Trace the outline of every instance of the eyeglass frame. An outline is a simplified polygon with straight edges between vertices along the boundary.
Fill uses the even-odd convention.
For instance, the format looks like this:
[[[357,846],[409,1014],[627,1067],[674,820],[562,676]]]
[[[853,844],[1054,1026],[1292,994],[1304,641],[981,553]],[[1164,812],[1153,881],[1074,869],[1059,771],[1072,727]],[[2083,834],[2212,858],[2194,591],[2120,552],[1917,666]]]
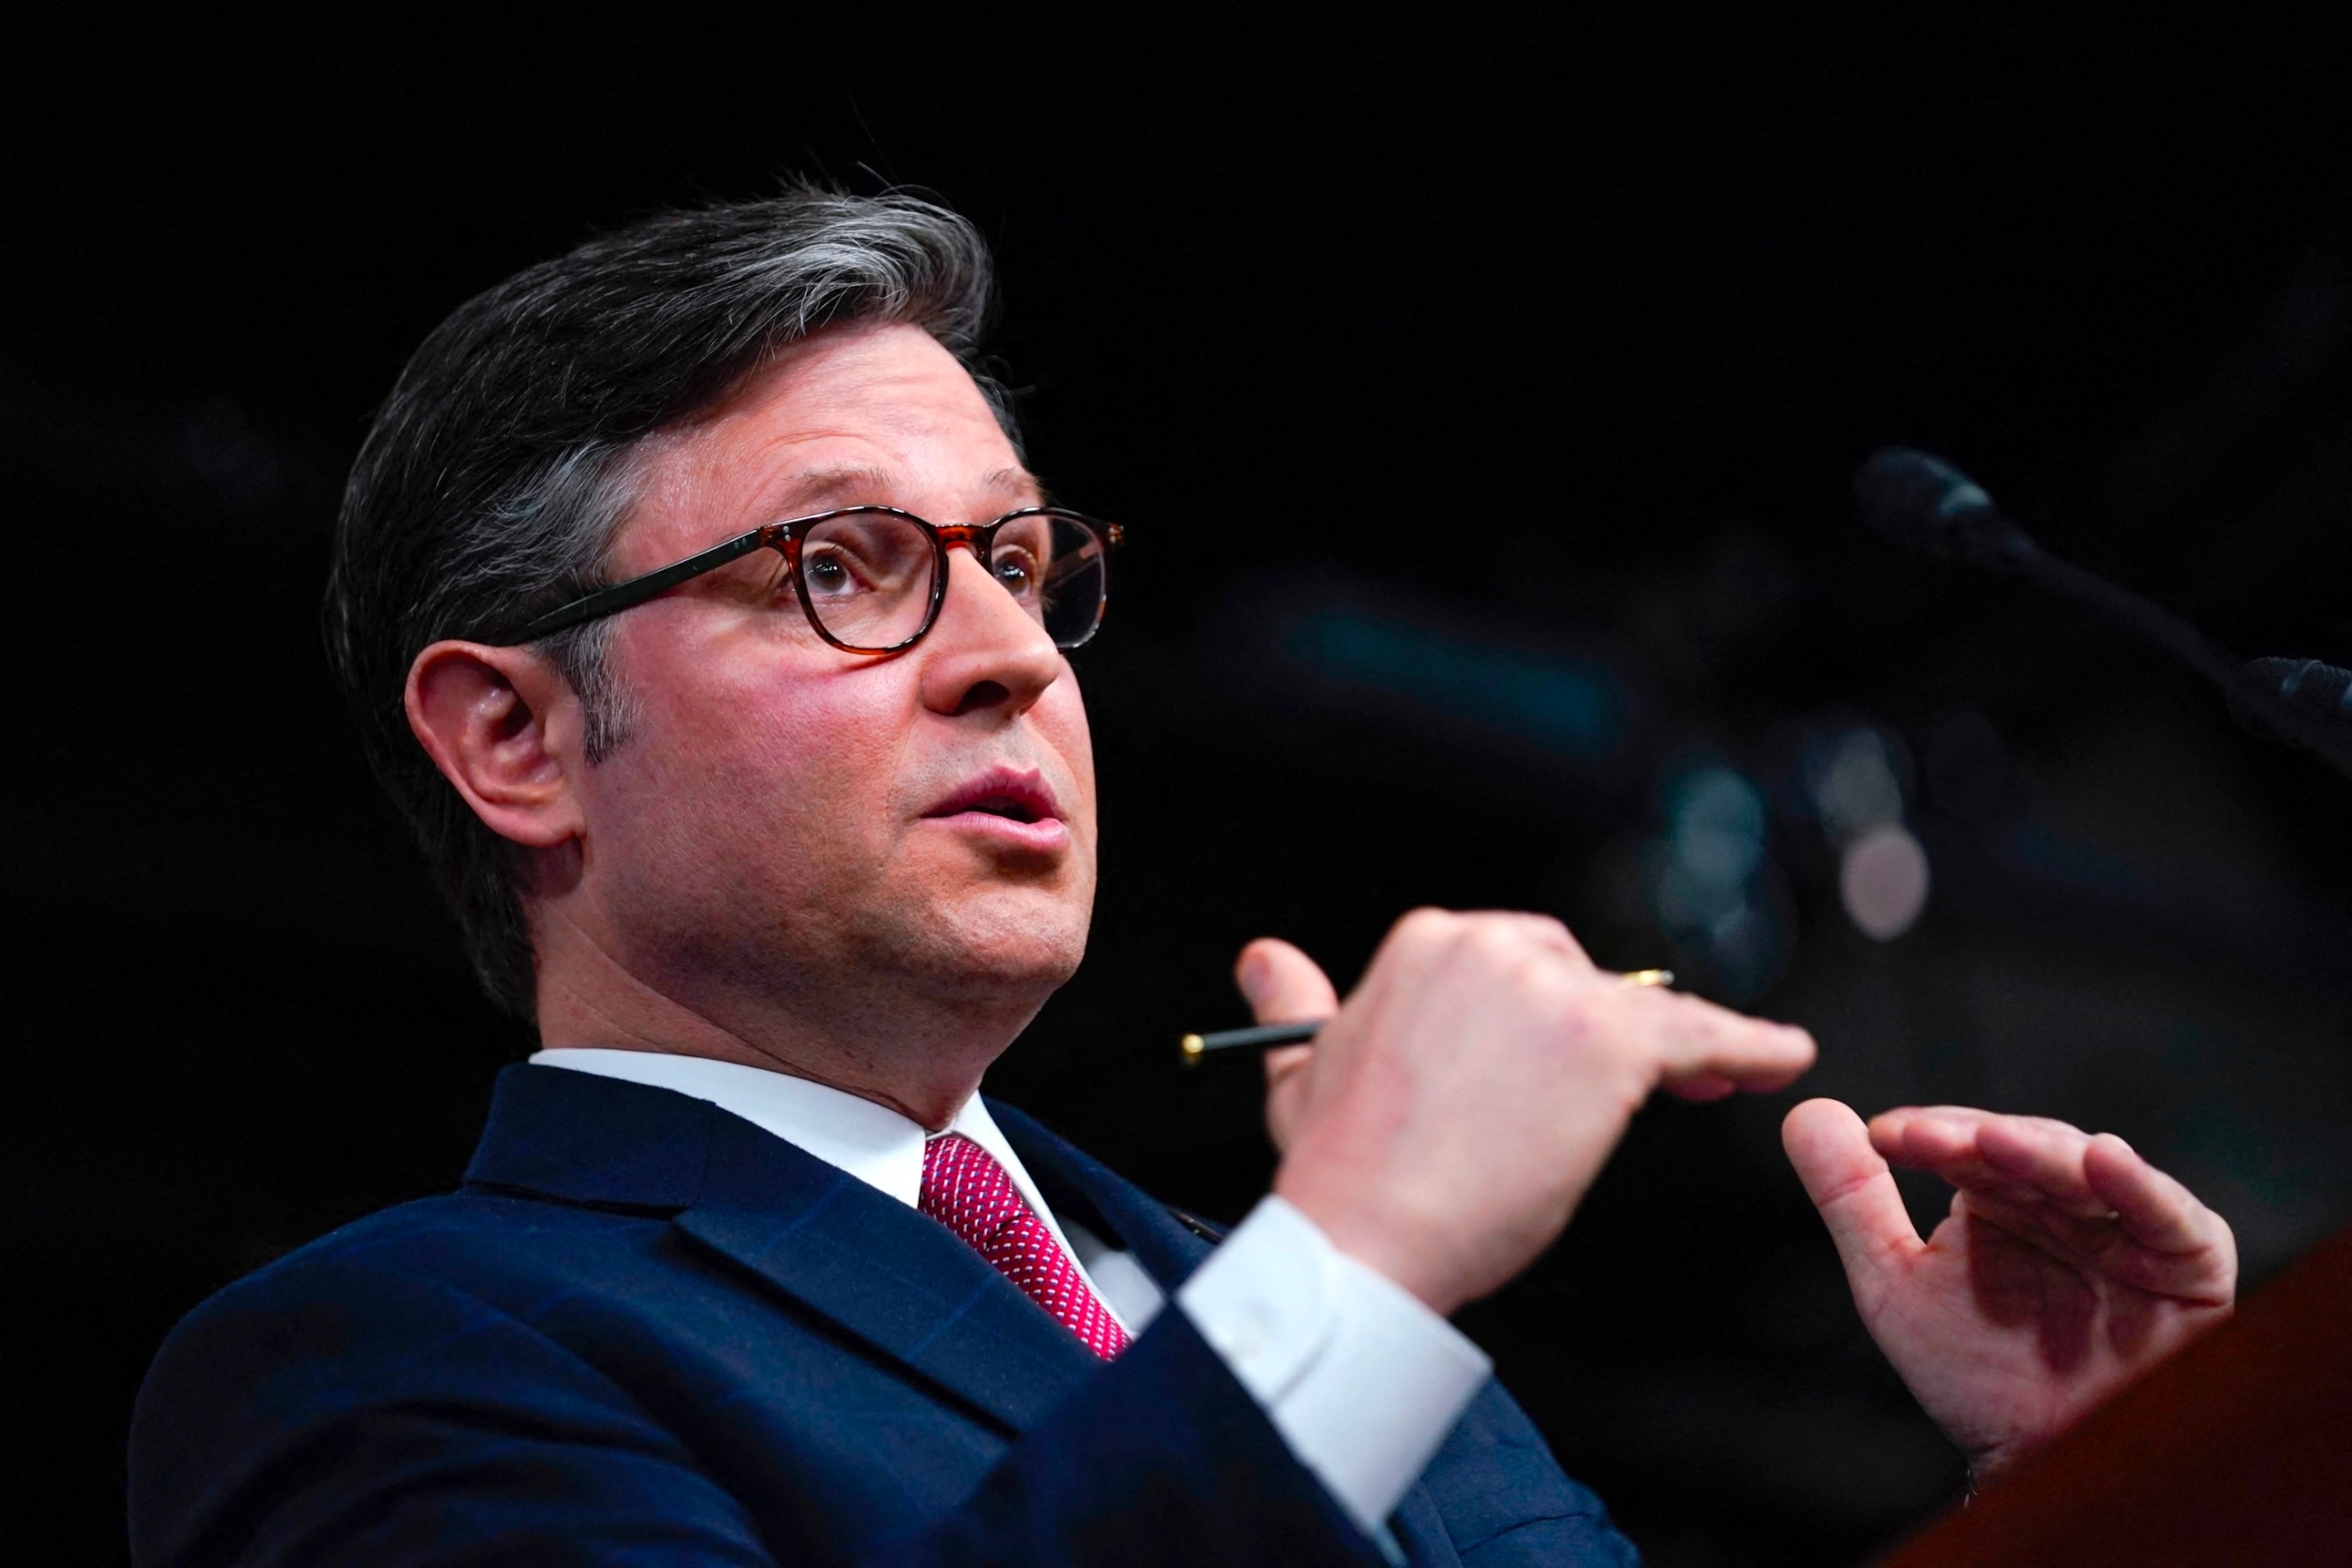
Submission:
[[[1033,506],[1014,509],[984,524],[938,525],[906,510],[886,505],[856,505],[769,523],[654,571],[591,592],[547,612],[496,640],[497,646],[522,646],[635,606],[762,548],[776,548],[783,555],[795,596],[813,629],[826,643],[845,652],[876,656],[900,652],[920,641],[934,627],[945,598],[949,572],[948,551],[960,546],[969,549],[984,571],[990,566],[995,535],[1004,525],[1028,518],[1045,517],[1074,522],[1094,533],[1105,557],[1125,541],[1125,528],[1056,506]],[[929,601],[920,626],[898,643],[868,648],[843,641],[826,628],[811,603],[801,568],[801,538],[803,531],[838,517],[876,514],[894,517],[919,527],[931,542],[934,567]],[[1099,629],[1108,600],[1107,558],[1104,590],[1094,618],[1082,637],[1055,646],[1066,651],[1084,646]]]

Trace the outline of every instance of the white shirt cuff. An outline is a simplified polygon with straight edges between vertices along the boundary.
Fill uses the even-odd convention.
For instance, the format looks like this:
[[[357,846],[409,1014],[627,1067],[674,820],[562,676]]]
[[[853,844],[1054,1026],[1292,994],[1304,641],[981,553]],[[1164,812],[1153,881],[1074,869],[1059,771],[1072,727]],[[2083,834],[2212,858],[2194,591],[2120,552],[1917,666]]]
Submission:
[[[1176,1293],[1179,1306],[1270,1418],[1291,1449],[1370,1536],[1385,1537],[1384,1524],[1492,1371],[1490,1360],[1446,1321],[1386,1276],[1339,1251],[1310,1219],[1277,1195],[1265,1198]]]

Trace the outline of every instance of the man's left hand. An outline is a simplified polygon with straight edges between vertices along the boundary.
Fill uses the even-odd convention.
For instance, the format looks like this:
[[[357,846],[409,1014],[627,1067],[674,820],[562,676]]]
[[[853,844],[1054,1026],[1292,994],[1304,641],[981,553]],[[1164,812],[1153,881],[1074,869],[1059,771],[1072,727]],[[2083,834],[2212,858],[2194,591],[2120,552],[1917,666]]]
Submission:
[[[1946,1107],[1890,1110],[1867,1124],[1838,1101],[1816,1099],[1795,1107],[1783,1124],[1783,1146],[1834,1238],[1864,1323],[1924,1408],[1967,1453],[1980,1479],[2062,1430],[2099,1401],[2231,1311],[2238,1269],[2233,1236],[2223,1219],[2113,1134],[2090,1135],[2055,1121]],[[1949,1215],[1923,1243],[1907,1216],[1888,1163],[1934,1173],[1957,1187]]]

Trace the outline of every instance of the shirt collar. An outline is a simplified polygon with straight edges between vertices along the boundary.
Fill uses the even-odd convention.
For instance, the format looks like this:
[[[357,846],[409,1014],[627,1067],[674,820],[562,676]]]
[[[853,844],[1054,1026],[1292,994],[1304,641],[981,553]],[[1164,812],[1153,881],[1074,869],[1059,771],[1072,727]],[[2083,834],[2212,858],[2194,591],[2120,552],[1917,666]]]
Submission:
[[[571,1069],[668,1089],[719,1106],[913,1207],[919,1206],[927,1129],[879,1104],[814,1081],[747,1065],[663,1052],[570,1047],[541,1050],[529,1058],[530,1065]],[[995,1158],[1066,1253],[1072,1249],[1057,1221],[977,1092],[961,1107],[946,1130],[970,1138]]]

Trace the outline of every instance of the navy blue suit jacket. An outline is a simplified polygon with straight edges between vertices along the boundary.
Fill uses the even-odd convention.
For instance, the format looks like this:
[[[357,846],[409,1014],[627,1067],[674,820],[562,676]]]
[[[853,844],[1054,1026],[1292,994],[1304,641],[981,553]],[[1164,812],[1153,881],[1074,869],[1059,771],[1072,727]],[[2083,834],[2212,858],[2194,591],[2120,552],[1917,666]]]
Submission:
[[[161,1350],[133,1415],[130,1473],[132,1557],[139,1564],[680,1563],[1328,1564],[1376,1568],[1381,1560],[1179,1310],[1166,1310],[1120,1358],[1105,1365],[948,1230],[846,1173],[711,1105],[669,1091],[560,1069],[518,1066],[502,1075],[486,1132],[459,1193],[393,1208],[341,1229],[230,1288],[184,1320]],[[1392,1522],[1409,1555],[1423,1564],[1630,1563],[1634,1555],[1591,1494],[1565,1477],[1524,1415],[1491,1383],[1474,1403]],[[991,1108],[1053,1206],[1123,1245],[1171,1292],[1213,1245],[1175,1214],[1010,1108]]]

